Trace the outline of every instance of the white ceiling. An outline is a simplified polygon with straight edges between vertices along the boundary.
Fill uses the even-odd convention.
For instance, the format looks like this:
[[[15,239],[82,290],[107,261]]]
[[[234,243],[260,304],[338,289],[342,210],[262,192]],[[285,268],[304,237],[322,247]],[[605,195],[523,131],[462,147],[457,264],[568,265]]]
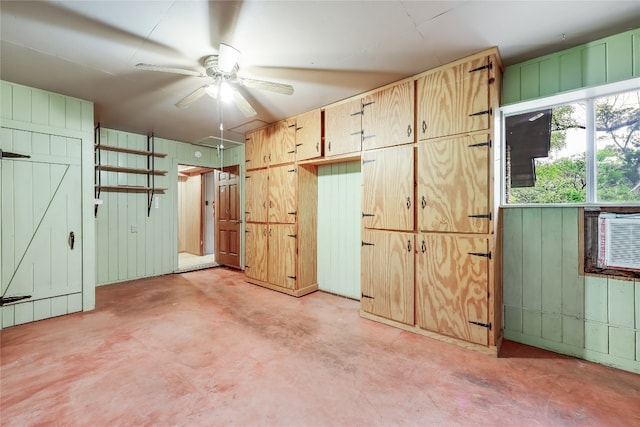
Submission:
[[[218,101],[205,96],[184,109],[175,108],[175,103],[202,85],[205,79],[137,69],[134,64],[145,63],[203,70],[202,60],[216,52],[221,41],[241,50],[239,76],[288,83],[296,89],[292,96],[245,88],[240,89],[259,114],[247,120],[234,105],[224,105],[224,138],[242,142],[244,131],[361,93],[493,46],[498,46],[505,66],[637,27],[640,23],[640,1],[252,1],[49,1],[0,1],[0,79],[93,101],[95,105],[95,120],[105,127],[192,143],[210,135],[219,136]]]

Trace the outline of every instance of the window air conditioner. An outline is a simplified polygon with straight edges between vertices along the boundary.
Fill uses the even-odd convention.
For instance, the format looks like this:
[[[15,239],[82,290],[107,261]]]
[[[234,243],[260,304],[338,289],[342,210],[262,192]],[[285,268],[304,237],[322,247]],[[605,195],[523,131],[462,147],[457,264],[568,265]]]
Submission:
[[[600,213],[598,220],[598,268],[613,268],[629,270],[640,270],[640,214],[628,214]]]

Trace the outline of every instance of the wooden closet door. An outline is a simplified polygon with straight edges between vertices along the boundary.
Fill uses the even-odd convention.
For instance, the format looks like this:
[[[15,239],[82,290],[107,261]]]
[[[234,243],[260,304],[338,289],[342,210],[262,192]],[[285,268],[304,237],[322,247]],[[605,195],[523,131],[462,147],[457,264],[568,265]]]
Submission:
[[[287,224],[270,224],[268,234],[269,243],[268,260],[268,283],[282,287],[292,289],[296,289],[296,233],[296,226]]]
[[[482,134],[473,136],[462,136],[430,140],[418,144],[417,156],[418,180],[417,205],[419,230],[426,231],[456,232],[463,233],[489,233],[492,227],[489,178],[490,162],[490,134]]]
[[[416,262],[416,313],[418,327],[482,345],[488,345],[489,324],[488,315],[488,292],[490,243],[488,239],[479,237],[463,237],[447,235],[422,234],[418,236]]]
[[[291,163],[295,161],[295,152],[296,148],[295,138],[296,134],[295,127],[295,121],[287,120],[281,120],[275,124],[272,130],[272,134],[269,140],[269,165],[277,165],[287,163]]]
[[[296,200],[297,188],[297,170],[295,165],[285,165],[281,166],[269,168],[269,209],[268,214],[269,222],[276,223],[295,223],[297,214],[296,210],[297,204]]]
[[[253,222],[267,222],[268,218],[268,169],[246,171],[245,188],[245,220]]]
[[[362,149],[366,150],[404,144],[414,142],[414,81],[408,81],[380,91],[368,96],[363,99],[362,132]]]
[[[362,106],[360,98],[351,101],[333,106],[325,108],[325,156],[331,156],[361,151],[362,123],[361,119],[362,113]]]
[[[361,306],[363,311],[406,324],[414,324],[414,237],[413,233],[407,233],[365,229],[362,234],[361,265],[361,287],[362,291]]]
[[[268,236],[268,226],[264,224],[246,223],[245,232],[245,275],[250,278],[265,282],[268,280],[267,268]]]
[[[362,202],[363,220],[363,227],[368,228],[409,231],[414,229],[414,149],[412,145],[406,145],[362,153],[362,166],[363,198]]]
[[[299,115],[296,120],[296,159],[299,161],[322,156],[322,133],[321,128],[322,124],[321,111],[322,110],[318,109]]]
[[[271,127],[258,129],[252,132],[245,138],[245,162],[247,170],[266,167],[269,163],[268,156],[269,155],[268,148],[268,142],[270,135],[272,132]]]

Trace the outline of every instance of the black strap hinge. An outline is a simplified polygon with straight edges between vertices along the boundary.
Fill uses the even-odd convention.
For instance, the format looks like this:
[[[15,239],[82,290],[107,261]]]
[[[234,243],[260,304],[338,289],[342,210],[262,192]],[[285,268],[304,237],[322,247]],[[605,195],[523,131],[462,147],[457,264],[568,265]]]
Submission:
[[[364,135],[364,132],[363,135],[362,139],[364,140],[372,138],[375,138],[376,135],[375,134],[369,135]]]
[[[488,63],[488,64],[475,68],[471,70],[469,70],[469,74],[470,73],[487,69],[491,70],[493,66],[491,62]]]
[[[296,127],[296,124],[295,123],[293,124],[288,125],[289,128]]]
[[[358,111],[358,112],[351,113],[350,116],[362,115],[363,113],[362,111]]]
[[[365,217],[372,217],[376,214],[364,213],[363,211],[362,215],[363,219]]]
[[[292,168],[294,169],[288,170],[288,172],[293,173],[297,172],[296,171],[296,168]]]
[[[4,151],[0,149],[0,159],[5,158],[29,158],[32,156],[28,155],[22,154],[12,152]]]
[[[291,279],[296,280],[296,276],[286,276]]]
[[[296,127],[296,129],[294,130],[298,131],[304,128],[302,127]]]
[[[287,154],[295,154],[296,152],[296,150],[291,150],[293,151],[288,151]]]
[[[469,114],[469,117],[485,115],[485,114],[490,115],[492,114],[492,108],[487,109],[489,110],[480,111],[475,113]]]
[[[468,147],[481,147],[486,146],[490,147],[492,146],[492,142],[493,141],[489,140],[485,142],[472,144],[468,145]]]
[[[288,215],[295,215],[298,213],[295,211],[291,211],[293,212],[287,212]]]
[[[290,234],[286,236],[295,238],[298,236],[295,234]]]
[[[13,303],[23,300],[31,298],[31,295],[24,295],[22,296],[1,297],[0,298],[0,306],[2,306],[6,304]]]
[[[300,143],[295,145],[297,146],[296,147],[302,146],[304,144]]]
[[[366,242],[362,241],[361,246],[375,246],[375,244],[373,243]]]
[[[473,218],[486,219],[490,220],[492,219],[492,215],[490,211],[488,214],[482,214],[468,215],[469,218]]]
[[[480,326],[487,328],[490,330],[492,329],[492,325],[491,322],[487,323],[483,323],[474,321],[468,321],[468,323],[469,323]]]
[[[374,102],[376,101],[371,101],[369,102],[363,103],[362,106],[363,108],[376,103]]]
[[[362,298],[375,299],[374,297],[363,294],[361,294],[361,296]]]
[[[469,252],[468,255],[476,256],[481,257],[485,257],[489,259],[493,258],[492,257],[491,252],[485,253],[473,252]]]
[[[362,162],[363,165],[369,163],[374,162],[377,160],[373,159],[363,159]]]
[[[350,135],[352,136],[361,135],[363,134],[363,132],[361,129],[360,131],[356,131],[351,133]]]

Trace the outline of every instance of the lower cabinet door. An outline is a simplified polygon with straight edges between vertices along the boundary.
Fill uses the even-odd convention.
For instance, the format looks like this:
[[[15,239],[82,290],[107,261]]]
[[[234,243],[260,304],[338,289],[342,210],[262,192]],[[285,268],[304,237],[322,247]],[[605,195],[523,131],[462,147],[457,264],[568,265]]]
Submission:
[[[416,250],[416,308],[417,324],[421,328],[482,345],[488,345],[488,337],[490,325],[488,317],[488,289],[490,254],[490,241],[483,237],[463,237],[447,235],[421,234],[418,238]]]
[[[415,235],[410,233],[364,229],[362,234],[361,263],[361,307],[366,312],[399,322],[414,325],[414,263],[415,254],[414,245]]]
[[[266,224],[246,223],[245,234],[245,275],[250,278],[266,282],[268,280],[267,271],[267,245],[268,241],[267,236],[268,229]]]
[[[274,285],[290,289],[296,289],[297,282],[296,277],[296,226],[289,224],[270,224],[268,234],[269,243],[268,260],[268,282]]]

